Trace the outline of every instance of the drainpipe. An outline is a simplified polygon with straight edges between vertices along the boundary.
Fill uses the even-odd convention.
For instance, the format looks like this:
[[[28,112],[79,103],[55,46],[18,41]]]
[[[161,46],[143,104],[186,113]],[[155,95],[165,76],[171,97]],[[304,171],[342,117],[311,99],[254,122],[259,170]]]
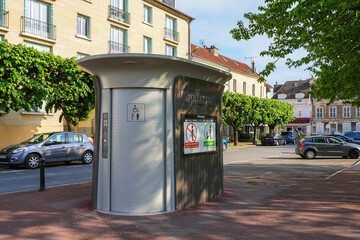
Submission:
[[[187,21],[188,25],[188,58],[190,61],[192,57],[191,48],[191,21],[193,20],[189,20]]]

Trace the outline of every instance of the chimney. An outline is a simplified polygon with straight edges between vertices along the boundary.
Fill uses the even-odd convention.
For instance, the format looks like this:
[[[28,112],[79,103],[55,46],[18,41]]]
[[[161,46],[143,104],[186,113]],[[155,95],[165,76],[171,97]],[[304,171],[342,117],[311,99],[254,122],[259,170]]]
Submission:
[[[255,63],[256,62],[252,61],[252,70],[254,74],[256,72],[255,67]]]
[[[218,56],[218,51],[219,49],[214,46],[216,45],[213,45],[209,48],[208,49],[209,51],[216,56]]]

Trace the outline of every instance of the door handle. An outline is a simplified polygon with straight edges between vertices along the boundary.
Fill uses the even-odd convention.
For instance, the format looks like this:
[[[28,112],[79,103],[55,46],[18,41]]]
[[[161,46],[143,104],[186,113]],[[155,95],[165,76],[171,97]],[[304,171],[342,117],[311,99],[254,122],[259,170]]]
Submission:
[[[65,146],[62,147],[63,149],[68,147]]]
[[[79,145],[82,147],[85,145],[83,144]]]

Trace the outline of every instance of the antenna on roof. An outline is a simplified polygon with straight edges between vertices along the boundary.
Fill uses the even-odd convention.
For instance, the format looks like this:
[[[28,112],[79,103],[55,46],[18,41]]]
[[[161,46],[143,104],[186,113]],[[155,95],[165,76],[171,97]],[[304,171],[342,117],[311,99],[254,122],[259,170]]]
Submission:
[[[250,59],[251,63],[253,59],[257,57],[258,56],[254,56],[252,57],[245,57],[245,63],[247,59]]]
[[[206,46],[205,45],[205,39],[200,39],[199,41],[199,45],[202,47]]]

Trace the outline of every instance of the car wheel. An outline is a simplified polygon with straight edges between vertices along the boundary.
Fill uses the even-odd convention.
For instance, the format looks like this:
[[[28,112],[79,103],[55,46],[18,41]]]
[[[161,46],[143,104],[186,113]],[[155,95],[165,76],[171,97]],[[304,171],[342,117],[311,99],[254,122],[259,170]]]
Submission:
[[[305,155],[307,159],[311,159],[315,158],[316,155],[314,151],[312,150],[308,150],[305,154]]]
[[[356,159],[359,158],[359,152],[356,150],[350,150],[348,157],[352,159]]]
[[[227,147],[227,146],[224,142],[223,144],[223,151],[226,151]]]
[[[82,157],[82,160],[81,160],[83,164],[91,164],[93,160],[93,153],[91,151],[88,151],[84,152],[84,153]]]
[[[279,142],[277,141],[276,140],[274,145],[277,146],[279,145]]]
[[[26,159],[25,164],[26,168],[31,169],[35,169],[39,167],[40,161],[40,156],[36,154],[30,154]]]

